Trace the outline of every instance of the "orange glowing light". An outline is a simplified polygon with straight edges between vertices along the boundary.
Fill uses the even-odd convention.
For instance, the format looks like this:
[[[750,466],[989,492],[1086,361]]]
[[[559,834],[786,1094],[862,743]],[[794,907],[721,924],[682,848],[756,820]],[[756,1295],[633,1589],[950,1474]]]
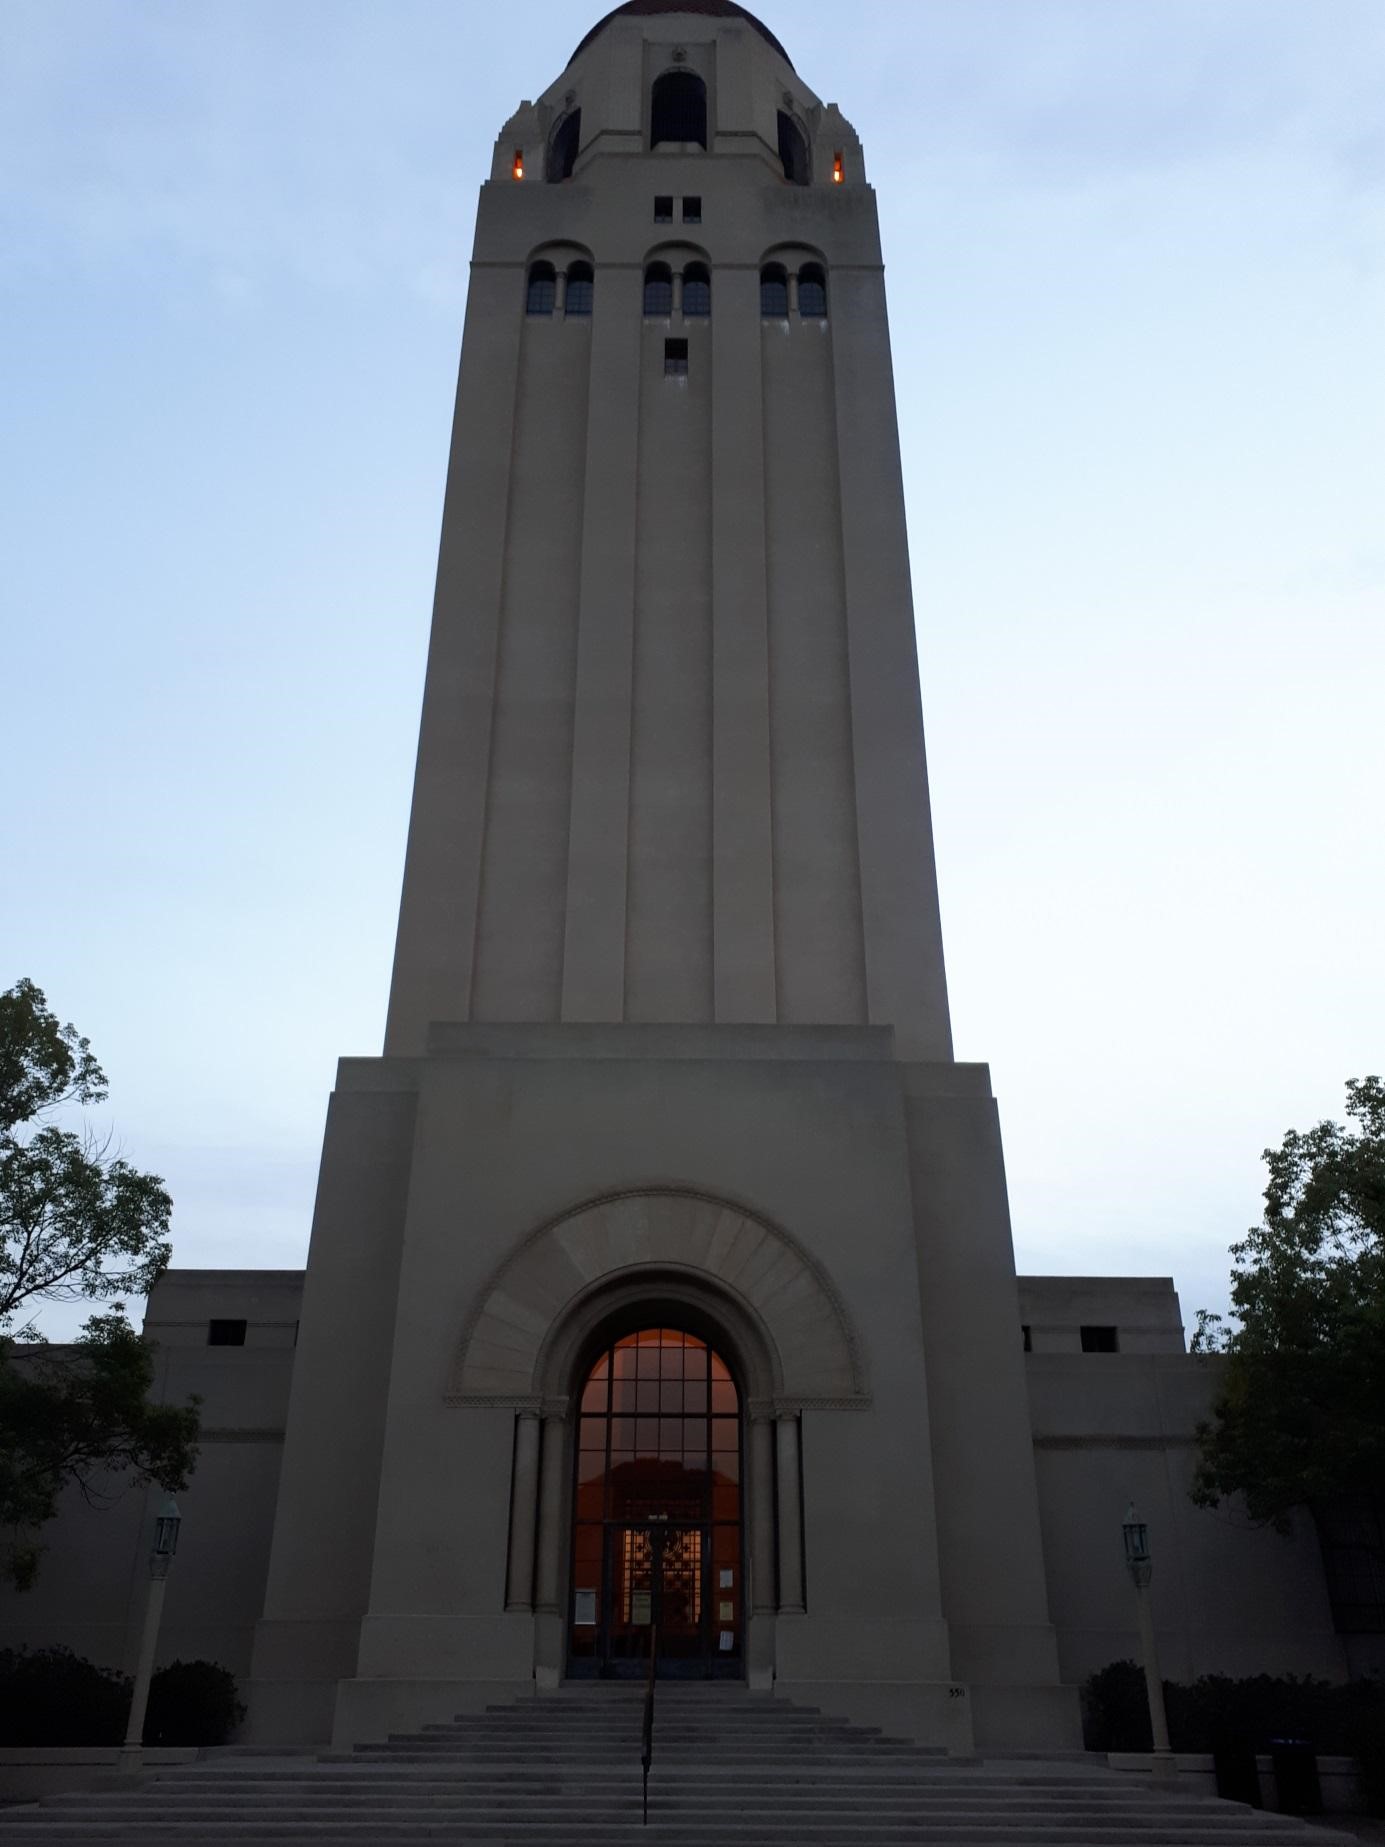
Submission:
[[[522,150],[516,150],[513,163],[513,176],[515,180],[522,180],[524,176],[524,163]]]
[[[833,166],[833,183],[843,183],[844,177],[843,154],[837,151],[834,155]]]

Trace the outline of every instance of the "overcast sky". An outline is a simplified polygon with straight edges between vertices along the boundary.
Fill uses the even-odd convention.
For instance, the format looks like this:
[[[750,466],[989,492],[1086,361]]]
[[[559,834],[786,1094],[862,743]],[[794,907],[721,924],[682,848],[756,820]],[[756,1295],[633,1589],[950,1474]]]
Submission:
[[[944,918],[959,1058],[990,1061],[1002,1113],[1020,1269],[1174,1275],[1186,1317],[1225,1298],[1228,1246],[1259,1213],[1263,1146],[1342,1107],[1343,1080],[1385,1067],[1385,723],[1385,8],[1376,0],[861,0],[849,7],[767,0],[759,10],[809,84],[857,125],[883,219]],[[112,1079],[111,1120],[128,1157],[165,1175],[174,1197],[177,1264],[291,1266],[304,1261],[326,1099],[338,1055],[377,1052],[382,1034],[475,195],[504,119],[553,80],[598,10],[538,0],[521,9],[445,0],[0,0],[0,678],[5,752],[0,987],[27,973],[92,1040]]]

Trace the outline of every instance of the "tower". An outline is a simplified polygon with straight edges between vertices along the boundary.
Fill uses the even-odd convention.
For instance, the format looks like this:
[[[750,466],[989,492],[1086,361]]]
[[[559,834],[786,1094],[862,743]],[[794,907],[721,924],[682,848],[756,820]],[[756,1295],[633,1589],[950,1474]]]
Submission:
[[[385,1055],[343,1061],[329,1111],[251,1707],[259,1737],[350,1740],[575,1676],[635,1672],[657,1620],[661,1672],[746,1679],[952,1746],[1072,1743],[1076,1703],[1059,1683],[1047,1604],[998,1126],[985,1069],[953,1062],[931,840],[885,298],[875,207],[855,131],[808,88],[773,35],[730,0],[632,0],[590,31],[555,84],[503,126],[479,204]]]

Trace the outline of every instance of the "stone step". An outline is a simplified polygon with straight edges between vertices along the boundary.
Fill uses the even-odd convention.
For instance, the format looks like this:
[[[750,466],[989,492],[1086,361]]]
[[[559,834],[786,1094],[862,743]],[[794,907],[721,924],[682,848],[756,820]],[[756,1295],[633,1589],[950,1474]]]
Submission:
[[[642,1826],[638,1750],[641,1689],[578,1689],[455,1718],[355,1751],[271,1760],[221,1759],[151,1772],[130,1788],[76,1793],[5,1813],[2,1838],[67,1847],[101,1841],[195,1847],[264,1841],[344,1847],[346,1843],[450,1842],[462,1847],[742,1847],[1193,1847],[1330,1847],[1330,1838],[1292,1821],[1173,1789],[1166,1792],[1079,1762],[997,1770],[740,1690],[680,1691],[657,1709],[649,1826]]]
[[[301,1841],[471,1841],[491,1847],[522,1847],[541,1841],[611,1847],[622,1841],[707,1847],[707,1824],[691,1816],[684,1824],[653,1816],[645,1830],[636,1813],[623,1819],[515,1823],[480,1817],[461,1825],[451,1817],[404,1819],[323,1816],[273,1821],[223,1816],[217,1821],[136,1817],[122,1822],[110,1815],[85,1820],[54,1815],[35,1822],[11,1813],[6,1818],[6,1840],[53,1840],[177,1841],[181,1842],[258,1840]],[[930,1847],[1063,1847],[1121,1847],[1130,1836],[1120,1829],[1072,1829],[1067,1825],[1006,1829],[981,1825],[940,1828],[866,1818],[852,1825],[833,1820],[807,1830],[800,1822],[718,1824],[717,1839],[743,1847],[762,1842],[791,1847],[805,1840],[821,1847],[870,1847],[877,1841],[927,1841]],[[1230,1837],[1219,1824],[1140,1836],[1163,1847],[1220,1847],[1230,1839],[1240,1847],[1278,1847],[1278,1843],[1330,1843],[1334,1836],[1310,1829],[1250,1829]]]

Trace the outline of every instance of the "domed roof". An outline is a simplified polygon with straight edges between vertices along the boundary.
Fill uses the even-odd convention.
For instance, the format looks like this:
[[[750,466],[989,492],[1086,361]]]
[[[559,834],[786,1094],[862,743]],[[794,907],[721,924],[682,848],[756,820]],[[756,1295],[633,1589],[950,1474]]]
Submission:
[[[756,18],[733,0],[628,0],[600,20],[583,38],[572,55],[574,60],[612,20],[621,16],[643,16],[682,13],[739,19],[751,26],[793,68],[787,52],[775,36]]]

